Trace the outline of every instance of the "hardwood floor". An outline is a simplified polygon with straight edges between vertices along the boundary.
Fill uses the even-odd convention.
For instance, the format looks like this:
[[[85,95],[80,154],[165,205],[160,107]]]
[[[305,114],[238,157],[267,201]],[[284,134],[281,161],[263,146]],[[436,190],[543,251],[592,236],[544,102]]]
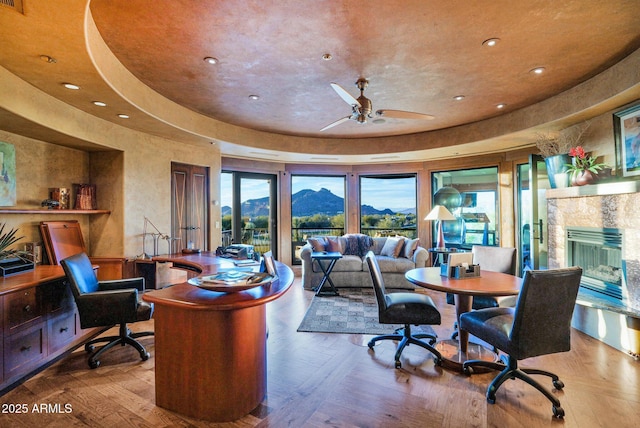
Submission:
[[[550,404],[544,396],[522,381],[507,381],[498,391],[496,405],[486,403],[485,390],[495,373],[466,376],[435,367],[429,353],[413,345],[404,351],[402,370],[394,369],[394,342],[383,342],[370,352],[365,344],[371,336],[357,335],[301,333],[295,332],[312,296],[312,292],[302,290],[298,276],[291,290],[280,299],[268,305],[268,395],[263,404],[249,415],[233,423],[213,424],[184,417],[155,406],[154,393],[154,338],[150,337],[142,339],[152,357],[143,363],[131,347],[113,349],[103,356],[101,368],[88,370],[85,351],[77,351],[1,397],[0,427],[67,427],[80,426],[103,427],[178,427],[201,426],[247,427],[536,427],[563,425],[567,427],[637,427],[640,410],[640,362],[577,331],[573,331],[571,352],[528,359],[523,366],[544,368],[556,372],[567,386],[558,394],[566,413],[564,421],[553,420]],[[443,324],[434,328],[441,338],[450,336],[454,315],[453,306],[447,305],[443,293],[429,292],[442,312]],[[15,414],[11,405],[26,404],[27,413]],[[152,321],[133,326],[136,331],[154,327]],[[202,364],[208,364],[203,354]]]

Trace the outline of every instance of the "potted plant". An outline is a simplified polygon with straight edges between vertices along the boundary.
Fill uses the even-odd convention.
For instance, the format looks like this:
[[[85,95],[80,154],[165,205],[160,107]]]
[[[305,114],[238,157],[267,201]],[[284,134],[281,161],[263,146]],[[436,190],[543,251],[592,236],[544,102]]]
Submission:
[[[593,183],[596,179],[596,177],[601,170],[608,167],[605,163],[596,163],[596,158],[586,153],[582,146],[577,146],[570,149],[569,154],[572,159],[571,163],[567,164],[568,171],[571,176],[571,183],[575,186],[580,186]]]
[[[572,160],[569,153],[572,147],[577,146],[587,131],[590,125],[589,121],[582,124],[565,129],[557,133],[537,134],[536,145],[545,161],[548,176],[551,188],[564,187],[568,186],[569,177],[568,166]]]
[[[22,251],[10,247],[24,237],[16,237],[17,231],[16,229],[11,229],[5,232],[6,223],[2,223],[0,226],[0,276],[5,276],[9,274],[34,268],[33,267],[33,263],[20,257],[25,253]]]

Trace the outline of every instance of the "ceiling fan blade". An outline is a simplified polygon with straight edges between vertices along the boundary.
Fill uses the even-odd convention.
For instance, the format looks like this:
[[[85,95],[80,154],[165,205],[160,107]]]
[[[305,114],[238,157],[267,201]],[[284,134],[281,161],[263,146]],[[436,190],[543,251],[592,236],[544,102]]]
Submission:
[[[411,119],[430,120],[434,119],[434,116],[426,114],[420,113],[397,110],[386,110],[382,109],[376,111],[376,115],[380,117],[384,117],[402,119]]]
[[[345,117],[344,117],[324,127],[320,130],[321,132],[338,125],[351,119],[352,116],[350,115]]]
[[[331,85],[331,86],[340,97],[351,106],[355,105],[359,107],[361,107],[361,105],[359,101],[338,84],[333,82],[329,84]]]

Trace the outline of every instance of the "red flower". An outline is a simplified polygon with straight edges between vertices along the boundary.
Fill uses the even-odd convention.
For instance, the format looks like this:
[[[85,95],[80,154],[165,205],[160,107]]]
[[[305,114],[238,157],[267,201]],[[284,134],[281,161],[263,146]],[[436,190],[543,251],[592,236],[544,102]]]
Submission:
[[[578,146],[574,148],[571,148],[569,154],[572,157],[577,157],[580,159],[584,159],[586,154],[582,146]]]

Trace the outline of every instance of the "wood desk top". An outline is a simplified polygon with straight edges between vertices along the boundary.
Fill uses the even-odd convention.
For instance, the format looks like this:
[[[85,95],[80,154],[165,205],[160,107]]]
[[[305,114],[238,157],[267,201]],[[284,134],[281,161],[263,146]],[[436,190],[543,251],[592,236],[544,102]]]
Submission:
[[[19,273],[6,277],[0,277],[0,296],[21,289],[33,287],[38,285],[44,283],[65,278],[64,272],[61,266],[57,265],[37,265],[33,270]]]
[[[441,276],[439,267],[429,267],[412,269],[405,274],[406,279],[412,283],[428,289],[456,294],[475,296],[500,296],[517,295],[520,291],[522,280],[521,278],[508,274],[489,271],[481,271],[481,276],[477,277],[458,279]]]
[[[185,282],[161,289],[148,292],[143,294],[143,300],[156,304],[187,308],[193,310],[234,310],[264,304],[279,297],[287,291],[293,282],[294,276],[293,271],[283,263],[276,261],[277,278],[270,284],[249,289],[244,291],[229,293],[219,292],[203,289]],[[184,268],[195,271],[199,271],[202,275],[208,275],[215,274],[219,268],[234,268],[233,260],[217,257],[212,253],[195,254],[155,257],[154,260],[174,263],[174,267]]]

